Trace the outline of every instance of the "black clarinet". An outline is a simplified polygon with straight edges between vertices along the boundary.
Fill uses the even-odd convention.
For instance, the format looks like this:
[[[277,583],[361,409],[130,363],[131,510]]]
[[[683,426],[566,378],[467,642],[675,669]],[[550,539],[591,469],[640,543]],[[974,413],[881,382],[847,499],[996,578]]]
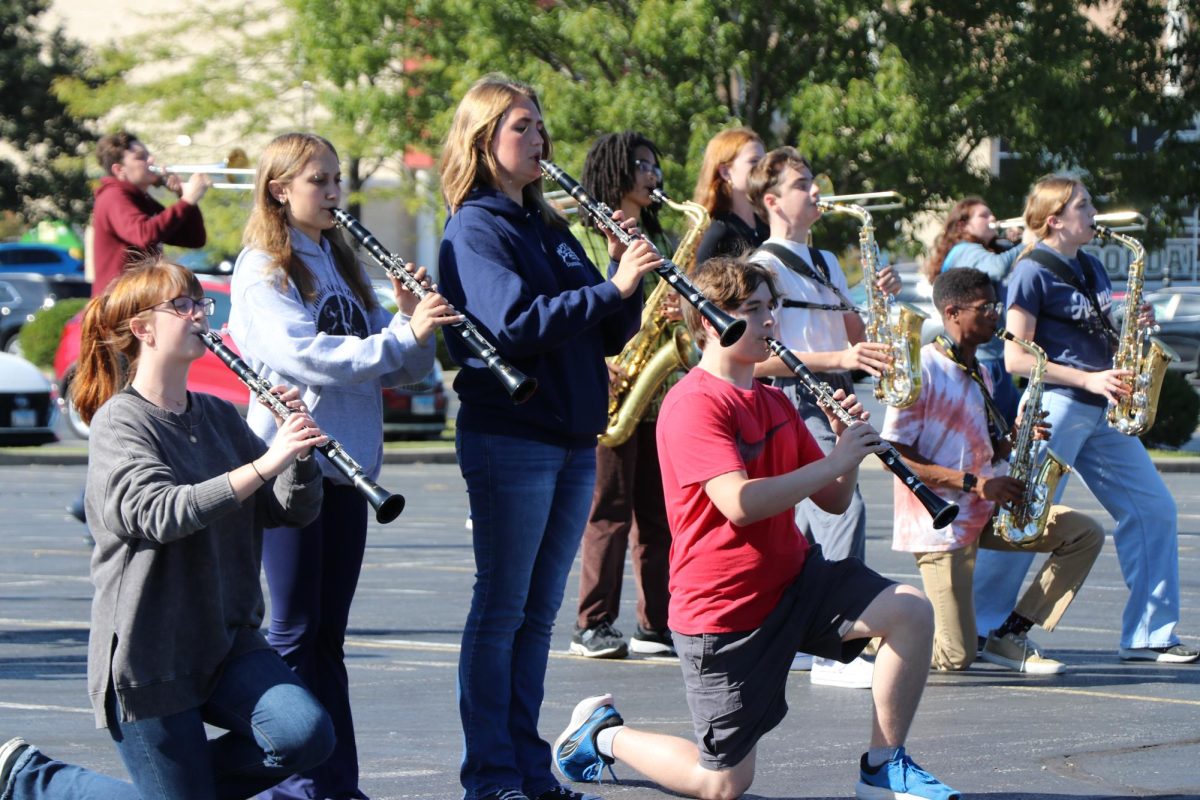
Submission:
[[[737,341],[746,330],[746,320],[734,318],[707,299],[679,267],[663,255],[663,262],[655,270],[665,281],[700,313],[718,331],[720,344],[727,347]],[[558,166],[547,160],[540,160],[540,165],[544,174],[554,180],[575,199],[581,208],[625,245],[629,246],[639,238],[628,233],[619,223],[612,219],[612,210],[605,204],[592,198],[580,184]]]
[[[327,443],[316,448],[361,492],[376,511],[376,518],[379,523],[389,523],[399,516],[405,505],[405,499],[402,495],[389,493],[366,476],[362,468],[343,448],[337,441],[331,438]],[[252,394],[265,401],[274,414],[285,420],[293,411],[271,391],[271,386],[242,359],[224,344],[220,336],[212,331],[197,334],[204,343],[250,390]]]
[[[501,382],[515,404],[523,403],[531,397],[537,388],[537,380],[527,376],[502,359],[495,348],[467,318],[462,321],[446,327],[454,331],[473,355],[483,361],[487,367]],[[406,268],[406,262],[388,251],[356,218],[340,208],[335,208],[332,213],[336,222],[350,233],[367,251],[380,267],[403,284],[405,288],[420,299],[430,293]]]
[[[934,529],[942,529],[955,520],[960,509],[957,504],[944,500],[925,484],[904,464],[895,448],[888,443],[886,451],[876,453],[885,466],[914,494],[931,515]],[[818,378],[793,352],[777,340],[768,338],[766,341],[771,350],[797,376],[819,404],[830,409],[840,421],[848,426],[857,420],[834,399],[832,389]]]

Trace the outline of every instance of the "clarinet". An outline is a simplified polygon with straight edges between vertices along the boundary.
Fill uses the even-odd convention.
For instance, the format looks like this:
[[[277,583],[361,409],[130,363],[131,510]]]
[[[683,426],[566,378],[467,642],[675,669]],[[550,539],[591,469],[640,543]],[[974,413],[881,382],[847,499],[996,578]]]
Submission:
[[[957,504],[943,500],[920,480],[902,461],[898,452],[889,444],[884,452],[876,454],[887,468],[913,493],[931,515],[934,529],[942,529],[951,523],[957,516],[960,510]],[[768,338],[766,341],[772,352],[782,360],[802,382],[820,405],[830,409],[835,416],[847,426],[856,421],[833,397],[833,392],[827,383],[823,382],[789,349],[777,340]]]
[[[463,343],[501,382],[515,404],[523,403],[530,398],[537,388],[537,380],[527,376],[502,359],[495,348],[470,321],[465,319],[447,327],[458,335]],[[340,208],[335,208],[332,213],[336,222],[350,233],[367,251],[375,262],[390,275],[402,283],[406,289],[419,298],[425,297],[429,292],[406,268],[406,261],[392,254],[354,217]]]
[[[679,267],[664,256],[662,264],[654,270],[711,324],[718,333],[721,345],[727,347],[737,341],[746,330],[746,321],[733,317],[708,300]],[[607,205],[592,198],[578,182],[550,161],[540,160],[541,169],[545,175],[553,179],[577,201],[580,207],[588,212],[595,221],[606,229],[623,244],[628,246],[640,238],[630,234],[618,223],[612,219],[613,212]]]
[[[385,524],[391,522],[401,513],[405,505],[405,499],[402,495],[390,493],[368,478],[361,467],[344,449],[337,441],[331,438],[329,442],[316,448],[361,492],[376,511],[377,522]],[[242,359],[224,344],[220,336],[211,330],[198,334],[207,348],[215,354],[250,390],[258,398],[266,403],[274,414],[285,420],[293,411],[271,391],[271,386]]]

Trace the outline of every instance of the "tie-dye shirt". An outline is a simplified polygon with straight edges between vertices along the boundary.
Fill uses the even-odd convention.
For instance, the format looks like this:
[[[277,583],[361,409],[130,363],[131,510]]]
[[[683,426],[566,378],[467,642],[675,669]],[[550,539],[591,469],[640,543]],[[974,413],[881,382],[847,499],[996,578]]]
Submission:
[[[889,441],[914,447],[919,454],[940,466],[967,471],[981,477],[1007,474],[1007,462],[992,463],[993,449],[988,435],[986,410],[981,389],[962,369],[932,344],[927,344],[921,350],[922,388],[917,402],[905,409],[887,408],[881,435]],[[931,516],[914,495],[897,478],[894,490],[895,504],[893,550],[912,552],[935,552],[959,549],[976,540],[994,511],[995,504],[976,495],[955,490],[937,489],[939,496],[960,506],[960,513],[952,525],[940,531],[933,528]],[[990,376],[983,370],[983,379],[990,387]]]

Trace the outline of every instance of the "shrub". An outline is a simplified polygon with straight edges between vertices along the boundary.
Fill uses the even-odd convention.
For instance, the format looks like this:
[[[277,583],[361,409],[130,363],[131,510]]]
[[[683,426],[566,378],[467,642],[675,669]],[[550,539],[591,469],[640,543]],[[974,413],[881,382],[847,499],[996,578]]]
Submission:
[[[50,307],[38,311],[32,320],[21,328],[21,346],[23,356],[40,368],[47,370],[52,369],[54,356],[60,341],[65,324],[88,303],[86,298],[74,298],[61,301]]]
[[[1200,422],[1200,397],[1181,372],[1168,371],[1165,376],[1160,394],[1155,422],[1151,429],[1141,436],[1142,442],[1148,446],[1161,446],[1178,447],[1188,442]]]

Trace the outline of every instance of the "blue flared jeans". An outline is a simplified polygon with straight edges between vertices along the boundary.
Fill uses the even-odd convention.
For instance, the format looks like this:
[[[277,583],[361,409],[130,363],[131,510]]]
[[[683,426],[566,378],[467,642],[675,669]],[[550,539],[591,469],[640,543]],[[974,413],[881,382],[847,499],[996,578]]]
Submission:
[[[531,798],[558,785],[551,770],[551,748],[537,733],[553,625],[589,513],[595,476],[595,447],[568,448],[520,438],[458,430],[456,441],[458,460],[468,491],[477,575],[463,635],[458,674],[458,701],[464,736],[464,751],[460,774],[466,800],[475,800],[505,788],[521,789]]]
[[[1162,647],[1179,643],[1174,631],[1180,616],[1180,596],[1176,504],[1138,437],[1123,435],[1108,425],[1105,407],[1085,404],[1056,392],[1046,392],[1042,401],[1052,428],[1048,446],[1066,463],[1070,465],[1117,524],[1113,536],[1122,575],[1130,593],[1122,618],[1120,646],[1127,648]],[[978,632],[986,632],[999,627],[1012,609],[1034,553],[990,551],[981,551],[976,566],[974,591]],[[1062,479],[1055,502],[1059,502],[1068,480]]]

